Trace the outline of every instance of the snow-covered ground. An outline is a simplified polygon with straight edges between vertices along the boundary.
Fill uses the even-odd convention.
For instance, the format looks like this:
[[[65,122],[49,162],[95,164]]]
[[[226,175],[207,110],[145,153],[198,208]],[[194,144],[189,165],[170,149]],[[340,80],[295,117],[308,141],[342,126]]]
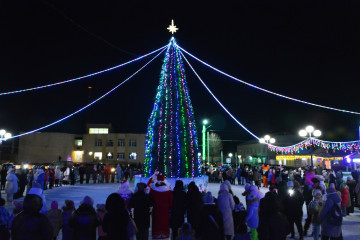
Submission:
[[[112,193],[117,191],[119,184],[115,183],[108,184],[79,184],[72,186],[65,186],[45,191],[46,202],[49,210],[51,201],[55,200],[59,202],[59,207],[63,206],[65,200],[69,199],[74,201],[77,208],[80,204],[81,200],[87,195],[94,199],[94,207],[99,203],[105,204],[106,199],[108,195]],[[356,240],[360,239],[360,212],[358,208],[356,208],[355,213],[344,218],[343,227],[343,236],[345,240]],[[244,186],[234,185],[233,184],[232,189],[235,195],[239,197],[240,201],[244,203],[245,201],[244,197],[241,195],[244,191]],[[212,192],[213,196],[217,197],[220,185],[219,183],[210,183],[207,190]],[[261,188],[261,192],[265,193],[268,191],[266,188]],[[304,220],[306,217],[306,210],[304,204]],[[6,206],[11,211],[14,206]],[[134,183],[129,183],[132,188],[134,188]],[[305,239],[314,239],[311,237],[305,237]],[[311,234],[311,228],[308,233]],[[295,226],[295,232],[297,231]],[[61,239],[59,235],[59,239]]]

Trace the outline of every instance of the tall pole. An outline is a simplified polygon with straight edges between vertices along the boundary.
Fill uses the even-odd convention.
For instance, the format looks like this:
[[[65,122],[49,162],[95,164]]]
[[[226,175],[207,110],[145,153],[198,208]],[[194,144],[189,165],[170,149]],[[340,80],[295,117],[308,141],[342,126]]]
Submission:
[[[204,123],[203,125],[202,132],[202,159],[205,165],[206,155],[206,134],[205,136],[206,132],[206,128]]]
[[[208,165],[210,165],[209,150],[209,130],[207,133],[207,153],[208,161]]]

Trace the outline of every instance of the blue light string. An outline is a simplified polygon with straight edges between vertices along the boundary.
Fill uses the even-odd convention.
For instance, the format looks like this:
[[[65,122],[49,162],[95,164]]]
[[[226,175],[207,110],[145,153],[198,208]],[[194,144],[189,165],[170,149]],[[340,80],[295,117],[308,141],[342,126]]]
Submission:
[[[183,57],[194,73],[198,78],[203,85],[211,95],[216,101],[224,110],[229,116],[245,130],[251,135],[255,138],[259,140],[259,137],[257,136],[249,130],[236,119],[227,109],[216,97],[203,81],[194,69],[180,49],[180,52]]]
[[[177,45],[180,49],[190,56],[203,64],[219,73],[220,73],[232,79],[249,86],[254,88],[265,92],[271,94],[290,100],[297,102],[306,104],[317,107],[326,109],[331,110],[347,113],[358,115],[360,115],[360,113],[358,112],[345,110],[343,109],[335,108],[322,105],[309,102],[290,97],[280,94],[271,91],[257,86],[244,81],[237,78],[220,70],[201,60],[188,52],[184,49]]]
[[[26,132],[18,135],[12,136],[13,137],[6,139],[8,140],[10,139],[19,137],[33,133],[49,127],[61,122],[69,118],[85,109],[89,107],[100,100],[108,95],[122,85],[132,78],[134,76],[149,64],[155,59],[169,47],[169,45],[168,45],[161,49],[163,50],[159,53],[148,62],[122,82],[103,95],[98,98],[92,102],[74,112],[54,122],[44,126],[31,131]]]
[[[60,85],[65,83],[69,83],[74,81],[95,76],[121,67],[134,62],[140,60],[145,57],[146,57],[166,48],[167,48],[167,45],[158,49],[146,54],[134,59],[122,64],[103,70],[93,73],[89,74],[79,77],[63,81],[46,85],[36,87],[25,89],[12,91],[0,93],[0,96],[13,94],[20,93],[28,91],[31,91],[44,88]]]
[[[257,136],[249,130],[234,117],[226,108],[217,98],[207,86],[200,77],[189,62],[182,52],[181,50],[180,52],[181,54],[184,58],[187,63],[194,73],[198,78],[203,85],[211,95],[216,101],[232,119],[237,123],[245,130],[251,135],[258,140],[259,140],[259,137]],[[289,146],[282,146],[282,147],[270,144],[269,142],[267,145],[269,147],[274,147],[278,149],[284,149],[294,147],[298,145],[300,145],[309,140],[307,139],[304,140],[296,144]],[[360,142],[360,141],[340,142],[322,141],[324,140],[316,139],[320,142],[336,144],[343,144],[356,143]]]

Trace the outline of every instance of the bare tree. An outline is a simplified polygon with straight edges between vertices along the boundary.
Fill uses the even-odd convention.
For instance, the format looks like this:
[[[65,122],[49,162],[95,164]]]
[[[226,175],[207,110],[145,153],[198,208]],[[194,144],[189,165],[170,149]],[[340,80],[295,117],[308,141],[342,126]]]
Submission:
[[[215,133],[211,132],[209,135],[209,153],[211,161],[213,162],[215,157],[220,157],[220,153],[223,149],[223,146],[222,141],[219,135]]]

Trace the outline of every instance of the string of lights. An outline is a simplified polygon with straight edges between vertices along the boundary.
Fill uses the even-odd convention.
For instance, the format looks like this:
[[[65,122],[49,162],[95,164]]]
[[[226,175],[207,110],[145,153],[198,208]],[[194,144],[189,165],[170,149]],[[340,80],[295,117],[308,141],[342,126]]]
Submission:
[[[249,130],[234,117],[229,111],[218,99],[212,92],[208,87],[197,73],[190,63],[189,62],[185,56],[182,52],[181,50],[180,52],[181,54],[187,63],[194,73],[195,74],[206,89],[215,100],[223,109],[232,119],[246,131],[255,138],[259,140],[259,137],[257,136]]]
[[[83,79],[92,77],[112,70],[117,69],[124,66],[134,62],[140,60],[157,52],[163,50],[167,47],[167,45],[158,49],[134,59],[122,64],[111,67],[97,72],[88,74],[83,76],[63,81],[45,85],[41,86],[34,87],[20,90],[16,90],[7,92],[0,93],[0,96],[13,94],[36,90],[59,85],[72,82]]]
[[[351,151],[351,152],[359,150],[360,146],[360,141],[339,142],[325,141],[318,139],[313,138],[309,138],[290,146],[278,146],[270,144],[267,144],[268,149],[272,151],[276,151],[277,153],[288,154],[292,154],[304,150],[312,145],[316,145],[317,146],[328,150],[331,149],[335,151],[337,150],[346,151]],[[181,51],[179,51],[191,69],[206,89],[215,100],[232,119],[246,131],[255,138],[258,140],[260,138],[253,133],[237,120],[212,92],[204,82]]]
[[[73,116],[91,106],[102,99],[107,96],[121,86],[128,81],[143,69],[148,65],[154,60],[170,46],[168,45],[167,45],[154,57],[139,69],[127,78],[122,82],[101,96],[85,106],[70,114],[56,121],[49,124],[33,130],[13,136],[8,139],[20,137],[26,135],[34,133],[54,125],[59,123]]]
[[[358,112],[341,109],[322,105],[309,102],[290,97],[271,91],[260,87],[255,85],[239,79],[216,68],[205,62],[188,52],[184,49],[177,45],[181,50],[196,60],[215,71],[234,80],[244,84],[246,85],[270,94],[280,97],[297,102],[317,107],[326,109],[331,110],[347,113],[358,115],[360,115],[360,113]]]

